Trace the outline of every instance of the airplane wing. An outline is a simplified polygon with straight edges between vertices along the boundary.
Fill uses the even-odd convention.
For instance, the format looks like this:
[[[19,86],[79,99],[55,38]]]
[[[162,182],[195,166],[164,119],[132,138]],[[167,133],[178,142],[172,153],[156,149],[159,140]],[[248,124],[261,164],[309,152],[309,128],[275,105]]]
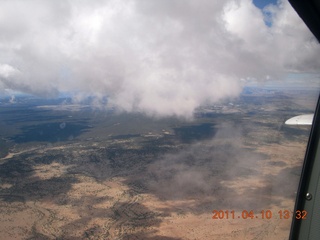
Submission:
[[[305,115],[301,115],[293,117],[289,119],[285,122],[285,124],[290,125],[312,125],[314,114],[307,114]]]

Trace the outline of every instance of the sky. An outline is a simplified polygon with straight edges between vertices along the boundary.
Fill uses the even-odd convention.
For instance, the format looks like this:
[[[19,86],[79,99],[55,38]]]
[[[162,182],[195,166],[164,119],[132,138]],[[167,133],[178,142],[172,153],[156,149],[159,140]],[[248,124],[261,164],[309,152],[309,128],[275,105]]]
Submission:
[[[279,1],[275,0],[253,0],[253,4],[257,7],[261,9],[262,9],[268,5],[272,4],[273,5],[277,5],[277,2]]]
[[[320,63],[320,49],[319,44],[288,2],[283,0],[273,1],[227,0],[223,1],[201,0],[130,0],[126,1],[110,0],[76,1],[59,0],[53,1],[46,0],[12,1],[0,0],[0,94],[19,92],[42,97],[56,97],[63,93],[69,93],[75,102],[80,102],[90,96],[94,99],[92,104],[98,107],[114,107],[120,111],[133,112],[142,112],[150,116],[162,117],[173,116],[188,118],[192,116],[195,109],[204,104],[213,104],[222,100],[239,96],[244,85],[249,81],[261,82],[283,78],[289,73],[319,75]]]

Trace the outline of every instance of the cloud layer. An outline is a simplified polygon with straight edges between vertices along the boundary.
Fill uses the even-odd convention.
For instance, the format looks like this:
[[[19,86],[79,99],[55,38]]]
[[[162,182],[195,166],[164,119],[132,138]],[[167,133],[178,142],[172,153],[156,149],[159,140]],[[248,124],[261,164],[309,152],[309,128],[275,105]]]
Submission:
[[[77,100],[93,95],[98,101],[108,98],[108,104],[126,111],[141,111],[150,115],[161,116],[174,115],[188,117],[192,116],[194,109],[202,104],[216,102],[227,97],[235,97],[240,93],[243,79],[264,79],[269,76],[276,78],[289,71],[298,72],[316,72],[320,67],[320,48],[317,42],[304,24],[286,1],[280,1],[278,6],[272,5],[266,7],[263,12],[247,0],[212,1],[208,0],[194,1],[167,0],[91,1],[14,1],[0,1],[0,92],[7,89],[49,97],[56,96],[62,92],[72,92]],[[271,26],[266,26],[265,21],[269,22]]]

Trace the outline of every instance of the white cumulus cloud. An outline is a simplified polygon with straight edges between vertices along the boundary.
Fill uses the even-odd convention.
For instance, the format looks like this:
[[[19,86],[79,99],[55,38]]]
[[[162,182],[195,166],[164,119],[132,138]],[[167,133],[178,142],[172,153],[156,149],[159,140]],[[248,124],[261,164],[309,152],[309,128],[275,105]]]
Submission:
[[[270,26],[265,25],[263,12],[254,6],[250,0],[202,1],[186,0],[130,0],[126,1],[110,0],[80,1],[41,1],[37,0],[23,1],[0,1],[0,88],[7,89],[50,97],[55,96],[60,92],[72,92],[78,100],[88,96],[95,96],[98,102],[108,97],[108,103],[123,111],[141,111],[150,115],[161,116],[174,115],[188,117],[192,116],[194,109],[202,104],[213,103],[225,98],[236,97],[241,91],[242,84],[240,79],[262,79],[279,77],[288,72],[317,72],[320,68],[320,47],[311,33],[286,1],[280,1],[278,6],[267,6],[265,10],[271,13]]]

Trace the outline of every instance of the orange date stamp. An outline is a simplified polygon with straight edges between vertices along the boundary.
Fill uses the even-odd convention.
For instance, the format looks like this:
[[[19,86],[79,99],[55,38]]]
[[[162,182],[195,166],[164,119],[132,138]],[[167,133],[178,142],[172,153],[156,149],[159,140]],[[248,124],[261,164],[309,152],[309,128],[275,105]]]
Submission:
[[[286,219],[290,219],[294,218],[299,220],[303,220],[307,219],[307,211],[303,210],[298,210],[294,212],[287,210],[279,210],[278,212],[274,212],[268,209],[259,211],[247,210],[242,210],[241,212],[237,212],[233,210],[213,210],[212,213],[213,214],[212,219],[268,219],[268,220],[273,218]]]

